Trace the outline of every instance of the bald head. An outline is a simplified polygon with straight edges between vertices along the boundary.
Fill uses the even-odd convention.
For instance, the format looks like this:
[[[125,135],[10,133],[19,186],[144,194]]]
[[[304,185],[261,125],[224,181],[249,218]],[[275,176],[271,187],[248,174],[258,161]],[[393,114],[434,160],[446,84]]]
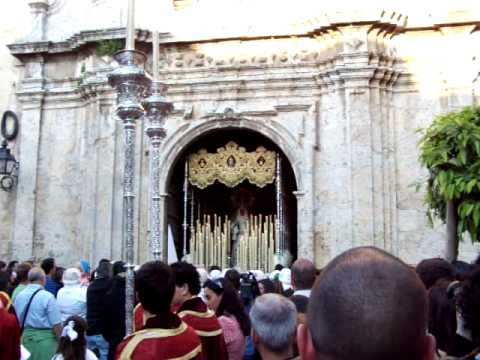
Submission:
[[[314,264],[309,260],[302,258],[295,261],[292,265],[291,269],[292,283],[293,287],[297,290],[311,289],[315,281],[316,275],[316,269]]]
[[[427,339],[427,298],[425,289],[416,274],[398,259],[376,248],[364,247],[350,250],[335,258],[323,271],[315,283],[310,299],[307,321],[317,358],[321,359],[325,358],[339,360],[355,359],[360,360],[400,359],[421,360],[430,345]]]
[[[46,275],[42,268],[38,267],[32,267],[28,273],[28,279],[30,283],[32,283],[44,285],[46,281]]]

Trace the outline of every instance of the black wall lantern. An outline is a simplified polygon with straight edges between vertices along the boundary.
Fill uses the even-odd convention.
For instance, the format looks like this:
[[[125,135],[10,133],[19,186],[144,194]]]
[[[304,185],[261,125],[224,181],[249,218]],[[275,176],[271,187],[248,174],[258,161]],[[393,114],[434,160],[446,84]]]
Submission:
[[[10,191],[17,185],[19,163],[12,154],[8,146],[7,140],[10,141],[15,139],[18,133],[19,124],[18,123],[18,119],[15,113],[11,111],[6,111],[2,117],[0,126],[1,134],[4,139],[0,148],[0,189],[6,191]]]

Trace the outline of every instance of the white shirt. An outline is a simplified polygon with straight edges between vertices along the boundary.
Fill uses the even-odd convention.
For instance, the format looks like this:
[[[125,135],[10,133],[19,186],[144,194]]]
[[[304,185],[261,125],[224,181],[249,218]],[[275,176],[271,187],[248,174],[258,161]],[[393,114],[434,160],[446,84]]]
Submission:
[[[86,348],[85,360],[98,360],[98,359],[94,353],[91,350],[87,349]],[[64,360],[64,358],[62,354],[57,354],[53,356],[51,360]]]
[[[79,283],[74,285],[66,285],[58,291],[57,298],[57,303],[60,309],[61,316],[62,322],[72,315],[77,315],[86,318],[86,297],[87,287],[81,286]]]
[[[311,289],[305,289],[301,290],[297,290],[292,294],[295,295],[299,295],[304,296],[308,298],[309,298],[311,293]]]

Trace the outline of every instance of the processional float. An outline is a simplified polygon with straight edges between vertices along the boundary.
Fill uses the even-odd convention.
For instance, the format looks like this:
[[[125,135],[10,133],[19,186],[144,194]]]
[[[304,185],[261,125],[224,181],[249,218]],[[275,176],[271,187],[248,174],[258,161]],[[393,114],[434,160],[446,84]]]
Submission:
[[[206,267],[217,265],[223,268],[236,267],[245,270],[259,269],[269,273],[277,263],[289,266],[290,255],[285,223],[284,196],[282,181],[282,166],[280,154],[260,146],[252,153],[232,141],[217,150],[217,153],[209,153],[204,149],[189,155],[185,163],[183,237],[182,256],[187,255],[187,240],[190,239],[188,258],[195,264]],[[203,214],[195,208],[201,209],[200,201],[195,198],[195,188],[204,189],[218,181],[233,189],[245,180],[261,188],[274,183],[276,191],[276,214],[241,214],[235,218],[217,214]]]

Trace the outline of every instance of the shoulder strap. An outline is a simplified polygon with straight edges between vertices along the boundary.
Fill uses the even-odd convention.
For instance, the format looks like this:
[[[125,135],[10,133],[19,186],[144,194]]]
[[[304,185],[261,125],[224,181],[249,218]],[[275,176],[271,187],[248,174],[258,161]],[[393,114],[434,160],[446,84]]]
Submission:
[[[25,323],[28,313],[29,309],[33,299],[37,293],[41,291],[43,289],[39,288],[41,289],[38,289],[34,292],[29,300],[29,301],[23,314],[23,317],[21,327],[21,332],[23,332],[24,327]]]

